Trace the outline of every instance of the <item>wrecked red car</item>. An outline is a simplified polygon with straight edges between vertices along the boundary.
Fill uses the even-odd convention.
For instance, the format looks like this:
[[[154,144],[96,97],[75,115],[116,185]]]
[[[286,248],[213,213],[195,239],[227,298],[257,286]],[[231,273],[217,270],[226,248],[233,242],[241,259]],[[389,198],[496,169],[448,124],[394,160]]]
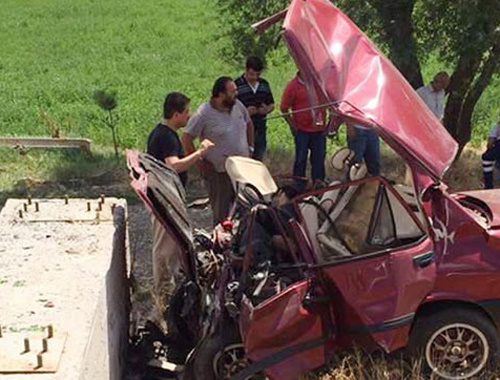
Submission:
[[[450,194],[441,179],[455,157],[458,146],[394,66],[347,17],[327,0],[293,0],[283,16],[283,37],[307,85],[312,104],[325,106],[334,117],[371,127],[404,160],[411,175],[410,184],[393,183],[383,177],[368,177],[362,165],[349,166],[350,180],[331,184],[323,189],[302,193],[277,185],[263,165],[247,158],[230,157],[225,166],[238,193],[230,220],[209,234],[193,233],[184,204],[184,191],[174,171],[144,154],[128,152],[133,187],[182,248],[183,271],[186,277],[173,298],[168,318],[169,334],[164,340],[167,361],[171,361],[167,350],[177,347],[177,369],[183,379],[253,379],[290,380],[324,365],[335,353],[355,345],[369,350],[381,349],[389,353],[404,348],[410,352],[423,354],[425,369],[444,379],[468,379],[495,368],[499,357],[500,286],[500,193],[495,191],[473,191]],[[260,26],[281,20],[279,16],[263,22]]]

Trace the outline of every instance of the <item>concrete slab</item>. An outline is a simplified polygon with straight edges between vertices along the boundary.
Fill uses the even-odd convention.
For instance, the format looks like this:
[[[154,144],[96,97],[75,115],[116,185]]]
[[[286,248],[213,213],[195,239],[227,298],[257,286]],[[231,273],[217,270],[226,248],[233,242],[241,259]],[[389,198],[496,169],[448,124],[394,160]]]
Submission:
[[[34,378],[42,380],[93,380],[100,379],[121,380],[125,369],[128,340],[129,298],[127,232],[126,228],[127,206],[124,200],[112,198],[90,200],[82,199],[31,200],[31,204],[26,200],[9,199],[0,214],[0,321],[4,338],[10,333],[32,334],[48,324],[53,325],[55,334],[66,333],[67,337],[57,372],[52,374],[30,374],[0,375],[0,379],[13,380],[24,380]],[[0,337],[0,354],[5,345]]]
[[[46,149],[51,148],[74,149],[79,149],[90,153],[90,148],[91,140],[82,138],[62,138],[40,137],[12,137],[0,136],[0,145],[27,148],[41,148]]]

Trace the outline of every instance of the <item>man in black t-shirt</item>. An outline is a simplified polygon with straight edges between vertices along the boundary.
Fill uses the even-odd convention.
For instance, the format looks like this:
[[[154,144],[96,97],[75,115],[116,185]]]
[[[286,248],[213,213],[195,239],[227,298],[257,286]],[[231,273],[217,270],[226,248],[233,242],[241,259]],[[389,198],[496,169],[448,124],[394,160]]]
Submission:
[[[165,100],[163,108],[163,119],[153,130],[148,137],[147,146],[147,153],[171,166],[179,175],[184,186],[186,186],[187,180],[187,169],[201,159],[207,151],[214,144],[209,140],[203,140],[198,150],[185,157],[182,145],[178,136],[177,131],[185,126],[189,118],[189,105],[190,99],[181,93],[173,92],[168,94]]]
[[[260,76],[264,69],[264,65],[261,59],[257,57],[249,57],[246,62],[246,69],[244,74],[235,80],[238,93],[237,97],[247,108],[255,128],[254,139],[254,150],[252,158],[262,161],[267,146],[266,133],[266,117],[274,108],[274,101],[270,86],[268,82]]]
[[[189,98],[180,93],[174,92],[167,95],[163,107],[163,119],[150,133],[147,143],[147,153],[170,166],[178,173],[184,186],[186,186],[188,168],[200,160],[214,144],[208,139],[201,141],[199,149],[186,156],[177,133],[178,130],[186,125],[189,118]],[[168,233],[156,218],[152,215],[153,239],[153,275],[159,315],[161,320],[168,308],[169,300],[175,289],[175,285],[182,276],[180,269],[180,255],[179,248],[173,237]]]

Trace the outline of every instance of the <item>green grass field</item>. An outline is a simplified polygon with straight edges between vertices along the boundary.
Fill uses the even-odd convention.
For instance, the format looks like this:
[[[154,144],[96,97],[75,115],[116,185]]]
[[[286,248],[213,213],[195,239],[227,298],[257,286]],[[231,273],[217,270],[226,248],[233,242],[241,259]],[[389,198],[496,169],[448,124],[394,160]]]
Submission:
[[[63,153],[34,153],[30,151],[27,156],[18,157],[8,149],[0,149],[0,189],[10,189],[21,178],[59,180],[61,173],[59,167],[73,167],[78,175],[88,173],[92,174],[111,161],[111,133],[105,124],[103,111],[94,103],[92,96],[95,90],[110,90],[117,92],[118,106],[115,113],[118,118],[118,135],[122,147],[143,149],[149,131],[161,117],[162,102],[166,93],[173,90],[185,92],[192,100],[193,109],[207,99],[214,79],[221,75],[237,76],[242,72],[243,64],[229,63],[221,54],[221,49],[229,44],[227,37],[221,38],[220,26],[223,22],[212,1],[206,0],[186,0],[182,2],[169,0],[144,0],[140,2],[129,0],[43,0],[2,0],[0,77],[0,135],[50,136],[57,128],[62,136],[91,138],[98,158],[89,158]],[[499,109],[500,82],[497,78],[488,89],[481,100],[474,118],[476,123],[473,141],[477,143],[483,140]],[[265,77],[271,82],[277,102],[287,80],[293,76],[295,69],[292,60],[282,51],[270,57]],[[269,122],[269,144],[271,149],[290,151],[293,145],[288,129],[280,119]],[[440,68],[439,62],[431,61],[423,68],[427,80]],[[80,165],[67,165],[76,161]]]
[[[110,130],[105,125],[103,112],[94,102],[92,96],[94,91],[103,89],[116,91],[118,100],[117,110],[119,139],[122,147],[143,149],[148,133],[161,117],[162,102],[166,93],[173,90],[185,92],[192,100],[192,109],[208,98],[213,81],[220,75],[238,76],[243,65],[230,65],[219,52],[228,41],[220,37],[218,13],[210,0],[188,0],[181,2],[166,0],[137,2],[133,1],[53,0],[38,1],[18,0],[3,0],[2,5],[0,72],[0,135],[50,136],[53,129],[59,129],[61,136],[89,137],[106,158],[111,152],[107,147],[112,145]],[[0,149],[0,189],[10,189],[19,178],[59,179],[50,169],[65,165],[68,158],[66,153],[28,153],[28,157],[14,157],[10,150]],[[277,96],[290,76],[294,74],[294,65],[289,58],[276,57],[277,65],[271,65],[266,75],[273,85]],[[284,125],[276,121],[271,123],[270,136],[273,145],[291,148],[292,142]],[[91,172],[94,161],[80,157],[83,167]]]
[[[221,75],[237,76],[242,69],[226,63],[220,55],[220,46],[228,42],[219,38],[217,13],[209,0],[163,1],[135,1],[49,0],[44,1],[6,0],[2,2],[2,23],[0,27],[0,36],[3,45],[0,60],[0,106],[3,111],[0,116],[0,134],[15,135],[45,135],[49,133],[48,123],[59,125],[62,135],[88,137],[101,146],[110,144],[110,134],[104,124],[102,111],[93,102],[92,95],[95,90],[105,89],[117,91],[120,141],[126,147],[142,148],[148,132],[161,116],[161,107],[165,93],[174,90],[185,92],[196,106],[206,99],[215,78]],[[293,63],[289,62],[269,69],[268,75],[278,94],[289,76],[293,74]]]

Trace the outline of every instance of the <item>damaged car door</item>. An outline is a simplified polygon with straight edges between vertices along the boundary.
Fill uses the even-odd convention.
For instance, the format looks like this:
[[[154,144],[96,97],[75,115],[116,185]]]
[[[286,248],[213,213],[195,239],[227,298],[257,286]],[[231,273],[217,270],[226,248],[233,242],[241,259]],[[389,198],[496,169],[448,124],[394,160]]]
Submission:
[[[400,185],[391,186],[384,178],[372,177],[366,179],[334,187],[313,195],[323,216],[316,232],[308,230],[311,240],[316,240],[319,277],[324,291],[335,296],[336,301],[331,304],[339,330],[343,335],[340,340],[349,346],[354,342],[366,344],[369,339],[389,353],[406,345],[413,318],[419,306],[432,289],[435,281],[436,273],[435,254],[432,240],[426,234],[423,221],[423,215],[410,188]],[[337,190],[335,202],[324,203],[323,197]]]
[[[327,298],[320,293],[314,279],[310,278],[296,283],[258,305],[254,307],[248,299],[243,300],[240,321],[243,342],[245,346],[246,354],[253,363],[231,380],[245,379],[252,374],[263,371],[271,379],[296,379],[301,375],[321,366],[326,362],[326,350],[327,342],[334,338],[334,321],[331,317],[326,303],[319,301]]]
[[[390,352],[405,346],[416,310],[434,285],[436,269],[432,242],[425,232],[420,211],[410,190],[402,186],[396,189],[383,178],[370,178],[330,187],[304,196],[295,201],[304,234],[314,252],[316,264],[308,267],[306,277],[256,306],[247,299],[243,301],[240,320],[243,342],[252,364],[233,379],[236,380],[263,370],[270,379],[294,379],[324,364],[334,352],[358,342],[366,346],[368,341]]]

